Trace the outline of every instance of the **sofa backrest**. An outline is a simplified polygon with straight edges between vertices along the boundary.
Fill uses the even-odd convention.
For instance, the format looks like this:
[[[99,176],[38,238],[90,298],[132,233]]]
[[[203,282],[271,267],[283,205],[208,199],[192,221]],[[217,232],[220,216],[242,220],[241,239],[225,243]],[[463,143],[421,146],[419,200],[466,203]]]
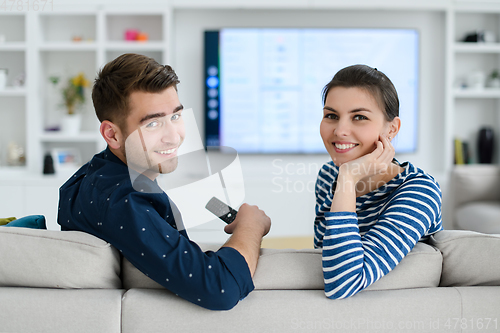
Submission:
[[[293,250],[261,249],[261,254],[254,277],[255,290],[288,290],[293,289],[302,290],[309,289],[324,290],[321,250],[308,249],[300,250]],[[439,285],[441,275],[442,259],[441,253],[433,247],[423,243],[418,243],[415,247],[394,270],[370,286],[367,290],[380,290],[435,287]],[[124,289],[141,288],[163,288],[162,286],[143,274],[127,260],[123,258],[122,271]]]
[[[122,288],[120,277],[120,256],[116,249],[104,241],[87,233],[72,231],[54,231],[13,227],[9,228],[2,227],[0,231],[0,287],[31,287],[54,288]]]
[[[138,270],[129,262],[120,256],[117,250],[109,244],[87,233],[71,231],[52,231],[11,227],[13,228],[0,228],[0,287],[85,288],[123,288],[127,289],[138,288],[164,288]],[[368,290],[381,290],[447,286],[500,285],[500,235],[491,235],[468,231],[444,230],[433,235],[427,244],[419,242],[395,269],[366,289]],[[321,250],[287,250],[261,249],[261,255],[254,278],[256,290],[281,289],[324,289],[323,280]],[[201,246],[205,250],[216,250],[216,247]]]

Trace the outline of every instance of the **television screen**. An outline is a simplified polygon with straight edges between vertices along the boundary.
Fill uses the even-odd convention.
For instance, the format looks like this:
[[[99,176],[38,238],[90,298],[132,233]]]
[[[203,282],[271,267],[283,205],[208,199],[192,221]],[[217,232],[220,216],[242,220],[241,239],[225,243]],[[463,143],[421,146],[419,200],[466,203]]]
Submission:
[[[224,28],[219,31],[205,31],[205,137],[207,146],[229,146],[241,153],[284,153],[288,154],[303,153],[326,153],[319,131],[319,126],[323,115],[321,93],[323,88],[338,70],[353,64],[365,64],[384,72],[394,84],[398,92],[400,103],[401,130],[393,142],[398,153],[410,153],[416,151],[417,141],[419,65],[419,33],[412,29],[302,29],[252,28]]]

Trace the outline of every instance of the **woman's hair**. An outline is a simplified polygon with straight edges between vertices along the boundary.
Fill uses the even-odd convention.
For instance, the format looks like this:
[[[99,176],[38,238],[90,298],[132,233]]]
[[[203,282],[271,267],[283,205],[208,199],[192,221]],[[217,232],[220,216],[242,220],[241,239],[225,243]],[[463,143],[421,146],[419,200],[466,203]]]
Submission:
[[[132,92],[139,91],[153,93],[159,93],[172,86],[177,90],[176,86],[179,82],[177,75],[170,66],[160,64],[152,58],[143,55],[135,54],[124,54],[105,65],[99,72],[93,86],[92,95],[93,102],[96,114],[100,122],[107,120],[117,124],[122,130],[126,119],[130,112],[129,101],[129,97]]]
[[[344,68],[337,72],[330,82],[324,87],[322,92],[323,102],[323,106],[326,102],[326,99],[329,92],[332,88],[339,87],[349,88],[356,87],[364,89],[370,93],[375,99],[385,114],[386,120],[391,121],[396,117],[399,116],[399,101],[396,89],[388,77],[383,73],[374,68],[364,65],[353,65],[348,67]]]

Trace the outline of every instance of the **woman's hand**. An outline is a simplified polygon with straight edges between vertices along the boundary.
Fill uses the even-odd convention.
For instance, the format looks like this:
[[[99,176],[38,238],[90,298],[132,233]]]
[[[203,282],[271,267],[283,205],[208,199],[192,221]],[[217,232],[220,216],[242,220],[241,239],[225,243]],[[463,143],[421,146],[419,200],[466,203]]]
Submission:
[[[339,176],[345,177],[352,181],[354,185],[362,179],[371,176],[387,172],[388,169],[395,155],[395,151],[393,146],[389,140],[385,136],[380,136],[376,144],[376,148],[373,152],[360,157],[354,160],[341,164],[339,168]]]
[[[390,164],[395,155],[395,151],[391,143],[387,138],[380,136],[380,141],[376,142],[377,147],[373,152],[360,157],[356,159],[342,164],[339,168],[339,173],[330,211],[333,212],[342,212],[340,211],[356,212],[356,184],[364,178],[387,172]]]

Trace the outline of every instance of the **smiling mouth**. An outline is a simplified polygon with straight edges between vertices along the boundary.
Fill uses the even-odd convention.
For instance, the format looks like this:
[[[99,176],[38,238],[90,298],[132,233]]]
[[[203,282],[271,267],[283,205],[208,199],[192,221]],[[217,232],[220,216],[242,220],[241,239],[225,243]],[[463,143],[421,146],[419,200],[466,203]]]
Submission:
[[[334,143],[334,147],[338,150],[348,150],[353,148],[359,145],[357,144],[344,144]]]
[[[165,150],[156,150],[155,152],[162,155],[169,155],[173,153],[177,150],[177,147],[174,148]]]

